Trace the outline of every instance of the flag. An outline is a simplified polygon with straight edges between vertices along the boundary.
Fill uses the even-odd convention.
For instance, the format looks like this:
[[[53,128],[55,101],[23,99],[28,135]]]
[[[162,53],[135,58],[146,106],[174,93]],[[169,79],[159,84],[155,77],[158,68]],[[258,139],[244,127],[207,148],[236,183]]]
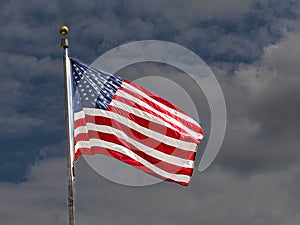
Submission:
[[[164,180],[177,183],[186,186],[189,184],[193,170],[195,157],[197,146],[203,138],[203,131],[199,124],[176,106],[164,99],[136,84],[117,76],[91,67],[71,57],[72,75],[74,86],[74,129],[75,161],[81,154],[90,155],[101,154],[113,157],[131,165],[147,173]]]

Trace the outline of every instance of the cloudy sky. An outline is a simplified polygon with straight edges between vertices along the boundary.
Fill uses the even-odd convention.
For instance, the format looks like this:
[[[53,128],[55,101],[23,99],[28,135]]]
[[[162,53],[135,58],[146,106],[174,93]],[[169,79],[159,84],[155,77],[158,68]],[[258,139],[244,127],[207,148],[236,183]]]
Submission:
[[[69,36],[71,55],[91,64],[97,57],[111,49],[125,43],[142,40],[161,40],[175,43],[190,49],[204,60],[215,74],[223,91],[226,102],[228,117],[226,134],[220,153],[212,165],[204,172],[195,171],[189,188],[165,182],[145,187],[133,187],[121,185],[108,180],[99,175],[81,158],[77,162],[76,194],[77,224],[100,224],[107,225],[120,224],[223,225],[251,225],[256,224],[295,225],[300,223],[300,153],[299,149],[300,141],[300,75],[300,2],[296,0],[203,0],[196,1],[164,0],[157,1],[119,0],[62,1],[52,0],[2,0],[0,4],[0,66],[2,85],[0,92],[1,100],[0,125],[0,217],[1,225],[34,224],[67,224],[65,141],[62,52],[59,46],[60,38],[58,28],[65,23],[71,28]],[[181,72],[169,66],[152,63],[141,63],[123,69],[118,72],[130,80],[155,74],[173,80],[186,89],[196,103],[199,119],[205,130],[209,135],[211,122],[209,107],[201,91],[193,86],[193,82],[178,76]],[[200,144],[196,164],[197,168],[207,141]]]

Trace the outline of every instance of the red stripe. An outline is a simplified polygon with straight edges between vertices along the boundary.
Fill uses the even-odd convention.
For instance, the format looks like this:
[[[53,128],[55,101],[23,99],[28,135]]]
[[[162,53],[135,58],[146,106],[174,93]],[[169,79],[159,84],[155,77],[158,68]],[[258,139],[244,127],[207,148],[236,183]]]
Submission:
[[[139,156],[145,160],[161,169],[170,173],[179,174],[190,175],[192,170],[191,168],[180,167],[158,159],[151,156],[146,153],[141,151],[133,145],[126,141],[116,136],[116,135],[105,133],[93,131],[88,131],[88,135],[90,139],[98,139],[123,146],[132,152]],[[75,137],[75,146],[79,140],[80,141],[84,140],[86,133],[82,134],[80,134]]]
[[[185,126],[194,131],[202,134],[203,136],[203,132],[202,128],[192,123],[187,121],[184,119],[173,114],[159,106],[160,105],[155,104],[149,100],[138,94],[132,91],[127,89],[123,86],[122,85],[119,89],[131,95],[141,101],[147,104],[151,107],[158,111],[163,113],[169,116],[178,121]],[[136,105],[143,108],[143,111],[146,111],[145,109],[145,108],[138,104],[125,98],[128,102],[128,103],[125,102],[123,102],[127,104],[137,108]],[[158,115],[154,112],[153,112],[148,109],[147,108],[147,113],[148,112],[158,117]],[[115,95],[113,99],[118,99],[120,96]],[[175,124],[171,124],[170,122],[167,122],[174,126],[176,126]],[[182,129],[183,128],[179,128],[181,132]],[[129,102],[131,103],[129,104],[128,104]],[[179,126],[175,127],[178,128],[178,127]]]
[[[138,85],[127,80],[122,81],[124,82],[132,86],[133,86],[143,92],[150,97],[161,103],[166,106],[179,112],[187,116],[188,117],[190,117],[190,115],[189,115],[177,106],[173,104],[165,99],[146,89]],[[194,126],[195,126],[196,133],[199,127],[201,129],[200,133],[203,135],[204,134],[202,128],[190,122],[186,121],[186,122],[191,124]],[[139,96],[138,99],[143,99],[145,98],[140,95],[138,95],[137,93],[135,94]],[[126,88],[122,86],[119,88],[123,88],[126,89]],[[151,105],[153,104],[152,102]],[[135,93],[134,91],[133,93]]]
[[[124,82],[132,86],[133,86],[143,92],[147,95],[151,97],[157,101],[163,104],[168,107],[173,109],[189,117],[191,117],[188,114],[175,105],[171,103],[163,98],[148,90],[130,81],[126,80],[122,81]]]
[[[166,154],[172,155],[185,159],[193,159],[196,153],[192,151],[189,151],[183,150],[177,147],[171,146],[149,137],[144,135],[141,133],[128,127],[125,125],[115,120],[103,117],[101,117],[97,116],[97,117],[86,115],[86,121],[94,124],[110,126],[122,131],[127,134],[126,135],[135,140],[139,142],[141,142],[145,145],[151,148],[153,148]],[[82,123],[81,119],[76,121],[74,127],[76,128],[80,126],[83,122]],[[84,127],[87,124],[83,124]]]
[[[180,132],[182,137],[186,134],[185,136],[188,137],[193,142],[197,144],[202,140],[200,139],[196,139],[186,132],[183,128],[178,126],[167,120],[165,118],[158,114],[132,101],[127,99],[120,96],[115,95],[113,99],[116,101],[118,101],[135,108],[146,112],[151,115],[158,118],[169,125],[175,129],[173,129],[160,125],[165,128],[162,129],[169,129],[174,131],[172,132],[179,132],[180,135]],[[180,123],[183,123],[183,120],[179,118],[175,119]],[[115,106],[110,106],[109,105],[108,110],[112,111],[111,109]],[[200,130],[196,131],[197,132],[201,133],[202,131],[203,130],[199,127]],[[132,114],[129,113],[130,117]]]
[[[130,100],[117,95],[116,95],[112,98],[116,101],[118,101],[135,108],[150,114],[151,115],[158,118],[172,126],[175,129],[179,132],[184,133],[189,136],[190,136],[187,132],[180,127],[170,122],[163,117],[150,110],[149,109],[142,106],[141,105]]]
[[[175,183],[177,183],[184,186],[188,186],[189,184],[190,183],[183,182],[179,182],[170,178],[167,178],[159,175],[155,172],[150,169],[139,162],[133,159],[128,156],[110,149],[108,149],[100,147],[92,147],[91,149],[83,148],[78,149],[78,150],[75,155],[77,159],[79,156],[80,155],[86,155],[84,154],[91,155],[99,154],[103,155],[110,156],[119,160],[135,167],[138,169],[143,171],[151,175],[160,179]]]
[[[189,135],[190,134],[184,133],[185,134],[178,132],[178,131],[165,126],[149,120],[143,118],[129,112],[118,107],[112,106],[108,106],[107,110],[115,113],[129,119],[134,122],[141,126],[159,133],[165,134],[163,135],[187,142],[198,143],[198,141]]]

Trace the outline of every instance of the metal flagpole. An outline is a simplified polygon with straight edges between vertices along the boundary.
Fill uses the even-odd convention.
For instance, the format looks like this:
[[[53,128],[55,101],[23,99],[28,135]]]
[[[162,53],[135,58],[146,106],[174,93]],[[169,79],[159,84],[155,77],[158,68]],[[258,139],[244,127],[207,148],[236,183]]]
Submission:
[[[70,61],[68,54],[68,48],[69,46],[67,38],[61,38],[61,46],[64,50],[64,73],[65,95],[65,108],[66,112],[65,115],[66,119],[67,141],[67,147],[68,151],[67,151],[68,187],[68,207],[69,225],[75,225],[75,216],[74,193],[74,183],[75,179],[74,168],[74,150],[73,117],[73,97],[72,75]],[[60,29],[60,34],[64,36],[68,34],[68,27],[62,26]]]

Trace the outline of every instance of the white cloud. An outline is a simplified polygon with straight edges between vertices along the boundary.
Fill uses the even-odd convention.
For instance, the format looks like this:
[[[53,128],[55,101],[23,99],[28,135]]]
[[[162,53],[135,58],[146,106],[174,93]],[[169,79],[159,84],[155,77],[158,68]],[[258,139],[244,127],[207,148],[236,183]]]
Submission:
[[[62,69],[60,61],[45,56],[59,57],[59,42],[58,27],[63,23],[69,23],[72,54],[81,58],[88,57],[92,58],[100,52],[129,40],[159,38],[175,42],[190,47],[201,55],[206,54],[211,61],[230,61],[236,64],[224,64],[226,69],[216,68],[220,80],[226,96],[229,118],[228,131],[225,143],[215,164],[227,169],[212,168],[200,175],[195,171],[191,187],[187,189],[169,184],[161,184],[145,188],[130,188],[108,182],[98,176],[80,160],[78,164],[77,191],[77,208],[78,224],[133,224],[142,222],[146,224],[239,224],[279,224],[292,225],[300,223],[299,206],[299,151],[297,151],[299,144],[299,47],[300,35],[296,31],[300,26],[297,16],[290,13],[298,11],[299,7],[291,5],[291,1],[260,1],[261,7],[254,10],[252,1],[225,0],[181,1],[159,1],[155,2],[127,1],[132,4],[121,4],[122,1],[74,1],[70,4],[57,1],[5,1],[0,3],[1,11],[0,16],[3,28],[1,52],[2,86],[0,93],[4,108],[0,118],[4,132],[27,132],[31,128],[36,128],[45,122],[44,117],[57,129],[57,124],[53,122],[63,118],[63,113],[57,101],[63,93],[44,98],[38,90],[45,90],[43,85],[50,84],[42,77],[47,75],[62,81]],[[0,183],[1,202],[0,209],[0,217],[1,225],[30,224],[67,224],[65,161],[61,158],[55,158],[37,162],[31,169],[27,181],[19,184]],[[41,119],[35,117],[36,109],[27,110],[27,104],[19,105],[29,98],[37,108],[46,103],[49,108]],[[240,57],[250,60],[257,59],[254,64],[237,64]],[[3,142],[2,156],[5,158],[7,149],[11,149],[10,144]],[[26,143],[28,149],[38,149],[39,143]],[[47,155],[52,149],[46,148],[40,153]],[[18,119],[18,124],[23,127],[13,127]],[[13,148],[8,154],[17,154]],[[234,74],[228,73],[236,66]],[[252,17],[243,17],[249,13]],[[19,139],[13,139],[17,144]],[[3,138],[9,137],[5,133]],[[250,173],[243,173],[246,169]],[[11,113],[18,111],[14,116]],[[19,148],[25,145],[21,143]]]
[[[29,177],[27,181],[19,184],[7,183],[0,183],[1,200],[0,215],[1,224],[5,225],[30,224],[65,224],[67,215],[65,199],[66,199],[65,175],[64,168],[65,164],[63,159],[58,158],[38,162],[31,168]]]
[[[300,168],[292,167],[281,172],[261,173],[243,177],[226,170],[215,167],[202,174],[195,172],[190,187],[183,188],[175,184],[164,183],[147,187],[128,187],[108,182],[93,172],[81,158],[77,163],[76,192],[77,224],[93,224],[97,223],[108,224],[135,224],[141,221],[145,224],[176,224],[180,225],[185,222],[191,224],[207,223],[217,224],[240,224],[251,225],[256,224],[293,225],[300,222],[298,181]],[[1,200],[0,217],[2,225],[16,225],[21,223],[25,225],[41,223],[45,225],[56,224],[63,224],[67,222],[66,168],[65,159],[61,158],[53,158],[37,162],[31,169],[27,181],[19,184],[0,183]]]
[[[295,96],[300,96],[300,79],[299,75],[300,67],[298,60],[300,57],[300,49],[298,43],[300,40],[300,33],[287,33],[283,39],[274,44],[265,47],[263,56],[252,64],[239,64],[236,70],[228,77],[229,70],[220,68],[214,70],[221,75],[225,70],[225,75],[220,77],[226,100],[229,118],[227,129],[227,136],[225,139],[224,149],[231,149],[225,154],[227,167],[236,164],[235,169],[246,170],[255,170],[280,169],[284,166],[288,166],[292,164],[298,164],[300,153],[294,149],[299,145],[299,139],[296,134],[299,134],[299,125],[300,99]]]

